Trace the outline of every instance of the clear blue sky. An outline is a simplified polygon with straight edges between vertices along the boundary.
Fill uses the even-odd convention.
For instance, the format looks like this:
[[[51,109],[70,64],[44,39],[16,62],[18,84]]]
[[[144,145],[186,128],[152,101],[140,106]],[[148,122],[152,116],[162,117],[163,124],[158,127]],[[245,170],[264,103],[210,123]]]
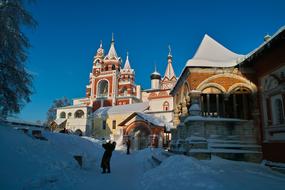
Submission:
[[[106,52],[109,48],[112,31],[115,35],[115,46],[118,54],[125,60],[127,50],[129,53],[131,65],[136,70],[136,83],[141,84],[143,88],[150,88],[150,76],[156,62],[159,72],[163,75],[166,67],[168,50],[168,44],[171,45],[174,62],[173,66],[177,75],[179,76],[187,60],[192,57],[204,35],[206,33],[236,53],[245,54],[257,47],[262,42],[265,34],[272,34],[285,24],[285,15],[284,11],[285,1],[270,0],[266,1],[258,0],[254,1],[246,0],[197,0],[193,1],[187,0],[151,0],[147,1],[131,0],[127,1],[115,0],[38,0],[35,4],[27,6],[39,24],[36,30],[28,30],[26,33],[31,41],[32,47],[29,51],[28,69],[34,74],[34,93],[32,97],[32,102],[25,106],[18,118],[32,121],[45,119],[47,110],[51,105],[53,100],[64,96],[70,98],[85,97],[85,90],[92,67],[93,56],[99,46],[100,40],[103,40],[103,46]]]

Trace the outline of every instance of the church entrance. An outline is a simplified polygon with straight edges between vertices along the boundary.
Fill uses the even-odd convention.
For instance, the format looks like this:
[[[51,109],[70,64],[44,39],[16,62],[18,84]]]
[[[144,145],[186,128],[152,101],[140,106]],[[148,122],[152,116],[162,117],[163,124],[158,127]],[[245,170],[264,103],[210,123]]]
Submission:
[[[132,147],[135,149],[140,150],[146,148],[150,145],[150,137],[151,131],[146,127],[142,125],[140,125],[135,127],[130,131],[129,136],[132,140]]]

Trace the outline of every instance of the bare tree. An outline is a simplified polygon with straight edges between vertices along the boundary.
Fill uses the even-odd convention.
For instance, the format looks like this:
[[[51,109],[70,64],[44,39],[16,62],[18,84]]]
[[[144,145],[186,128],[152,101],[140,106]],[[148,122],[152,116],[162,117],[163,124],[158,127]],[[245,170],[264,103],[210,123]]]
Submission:
[[[52,121],[56,119],[56,108],[63,107],[71,105],[71,103],[69,99],[65,97],[62,97],[64,98],[54,100],[52,106],[48,109],[47,113],[47,117],[45,125],[48,126],[49,126],[49,125]]]

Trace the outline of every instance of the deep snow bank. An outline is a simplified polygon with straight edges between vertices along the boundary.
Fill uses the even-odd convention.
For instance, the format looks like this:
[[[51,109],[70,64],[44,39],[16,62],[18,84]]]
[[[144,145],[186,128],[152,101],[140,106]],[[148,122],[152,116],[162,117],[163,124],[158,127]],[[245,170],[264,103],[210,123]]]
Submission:
[[[83,155],[83,167],[87,170],[93,168],[99,168],[100,159],[103,151],[99,143],[94,143],[86,139],[77,136],[55,133],[43,132],[43,135],[49,140],[45,141],[36,139],[31,136],[9,126],[0,125],[0,149],[1,153],[0,160],[0,185],[1,189],[51,189],[74,188],[74,183],[78,183],[79,180],[76,173],[80,171],[80,167],[73,157],[75,155]]]
[[[267,168],[257,164],[225,160],[214,156],[211,160],[205,160],[203,161],[181,155],[174,155],[163,161],[162,164],[155,168],[146,172],[143,176],[141,182],[145,190],[172,189],[182,190],[186,189],[197,190],[207,189],[228,190],[250,190],[254,189],[265,190],[269,189],[274,190],[284,189],[285,181],[285,176],[276,172],[274,172]]]

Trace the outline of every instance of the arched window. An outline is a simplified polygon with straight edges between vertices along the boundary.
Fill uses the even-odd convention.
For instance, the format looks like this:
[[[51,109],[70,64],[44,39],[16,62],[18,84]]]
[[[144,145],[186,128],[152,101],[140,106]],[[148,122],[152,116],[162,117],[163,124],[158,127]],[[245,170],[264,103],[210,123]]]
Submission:
[[[123,87],[121,91],[121,92],[123,96],[127,96],[127,88],[125,87]]]
[[[114,64],[112,66],[112,70],[115,70],[116,68]]]
[[[96,96],[101,97],[107,97],[108,95],[108,81],[106,80],[101,80],[98,84],[98,95]]]
[[[60,118],[66,118],[66,113],[65,112],[61,112],[60,114]]]
[[[222,90],[214,86],[208,86],[202,90],[201,98],[201,102],[200,107],[201,105],[201,111],[203,116],[212,117],[222,116],[224,115],[223,104],[222,106],[223,98]]]
[[[169,102],[165,101],[163,104],[163,111],[168,111],[169,109]]]
[[[70,111],[68,114],[68,118],[69,118],[73,115],[72,114]]]
[[[83,118],[84,116],[84,112],[81,110],[77,110],[74,115],[75,118]]]
[[[252,110],[251,110],[255,100],[252,100],[252,91],[248,88],[244,86],[239,86],[230,91],[227,101],[225,104],[225,111],[226,117],[235,118],[247,119],[252,119]]]
[[[283,108],[281,98],[280,100],[279,98],[275,100],[274,104],[276,112],[276,122],[277,124],[281,124],[284,123],[284,119]]]
[[[189,90],[190,92],[189,88],[188,83],[185,82],[183,86],[183,98],[185,98],[186,99],[189,94]]]

